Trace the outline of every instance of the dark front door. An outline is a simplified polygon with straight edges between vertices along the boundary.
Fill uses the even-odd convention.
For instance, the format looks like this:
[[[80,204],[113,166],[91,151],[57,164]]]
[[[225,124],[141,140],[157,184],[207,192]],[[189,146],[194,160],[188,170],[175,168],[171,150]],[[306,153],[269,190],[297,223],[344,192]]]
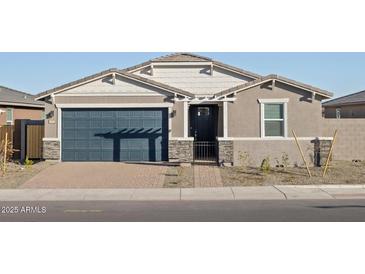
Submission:
[[[201,105],[197,106],[190,106],[190,136],[195,138],[195,141],[215,141],[217,136],[218,114],[218,106],[214,105]]]

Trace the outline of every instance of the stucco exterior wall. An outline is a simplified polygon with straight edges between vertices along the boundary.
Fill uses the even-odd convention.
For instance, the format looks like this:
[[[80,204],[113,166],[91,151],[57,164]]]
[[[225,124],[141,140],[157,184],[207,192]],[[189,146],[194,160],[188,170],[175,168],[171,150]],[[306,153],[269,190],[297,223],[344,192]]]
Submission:
[[[233,141],[234,153],[234,165],[240,165],[240,153],[248,153],[248,164],[252,166],[260,166],[263,160],[267,157],[269,157],[270,163],[273,168],[277,165],[276,158],[280,163],[285,152],[288,156],[290,166],[304,166],[304,163],[302,159],[299,151],[294,140],[243,140],[241,141]],[[299,142],[301,146],[307,162],[310,166],[314,166],[314,145],[313,141],[309,140],[300,140]]]
[[[271,84],[254,87],[250,89],[238,93],[236,101],[228,104],[228,137],[260,137],[260,126],[261,122],[260,113],[260,104],[257,99],[267,99],[288,98],[287,110],[288,118],[288,137],[292,137],[291,130],[294,129],[297,135],[301,137],[316,137],[320,136],[320,129],[322,117],[321,103],[318,97],[312,102],[311,99],[311,93],[280,83],[276,83],[276,87],[272,90]]]
[[[173,106],[173,112],[171,122],[172,120],[172,132],[171,136],[174,137],[183,137],[184,131],[184,115],[183,108],[184,110],[183,102],[175,102]]]
[[[13,107],[13,117],[14,121],[18,119],[22,119],[41,120],[43,117],[43,109],[37,108],[16,107],[11,106],[12,109]],[[6,125],[6,114],[7,106],[1,106],[0,109],[4,111],[6,111],[0,114],[0,125]]]
[[[322,119],[322,135],[333,136],[336,129],[338,130],[338,134],[333,149],[333,160],[346,160],[350,161],[355,160],[365,160],[365,119],[347,119]]]
[[[151,75],[150,68],[138,70],[139,71],[133,72],[137,75],[170,85],[196,94],[212,94],[244,83],[251,79],[241,75],[218,68],[214,66],[213,75],[211,75],[210,66],[206,65],[200,66],[162,66],[164,67],[154,66],[153,75]]]
[[[365,104],[361,104],[363,105],[349,105],[338,107],[324,107],[324,117],[327,118],[336,118],[336,108],[340,108],[341,118],[341,119],[346,118],[365,118]]]
[[[55,105],[48,101],[46,101],[45,104],[45,138],[57,138],[57,126],[58,116],[57,109],[55,106]]]
[[[95,104],[96,107],[98,103],[99,104],[147,104],[154,103],[158,104],[165,103],[172,103],[171,98],[163,96],[140,96],[142,97],[136,96],[94,96],[68,96],[56,97],[55,104]]]

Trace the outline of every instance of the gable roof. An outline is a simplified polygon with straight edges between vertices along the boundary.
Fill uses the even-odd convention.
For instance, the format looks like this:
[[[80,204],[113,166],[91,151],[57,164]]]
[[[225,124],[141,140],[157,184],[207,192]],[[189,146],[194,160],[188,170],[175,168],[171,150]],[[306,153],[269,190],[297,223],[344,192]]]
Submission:
[[[361,104],[365,104],[365,90],[363,91],[362,91],[344,96],[328,101],[322,104],[324,106],[335,106],[348,105]]]
[[[333,93],[281,76],[273,74],[268,75],[263,77],[263,76],[235,67],[204,57],[195,54],[187,53],[175,53],[152,59],[135,66],[126,68],[121,70],[114,68],[109,69],[83,78],[57,87],[38,94],[36,100],[39,100],[50,95],[51,94],[60,92],[76,86],[82,85],[87,83],[113,74],[117,74],[123,77],[140,82],[150,86],[159,88],[166,91],[183,96],[192,97],[196,97],[193,93],[159,82],[155,81],[150,78],[143,77],[132,73],[132,72],[142,68],[150,66],[154,62],[195,62],[211,62],[213,66],[216,66],[245,76],[252,79],[252,80],[234,87],[212,94],[216,96],[225,96],[248,89],[249,88],[274,80],[314,93],[318,94],[324,97],[329,98],[333,96]]]
[[[134,80],[138,82],[141,82],[149,86],[155,87],[169,92],[178,94],[184,96],[193,96],[193,94],[189,92],[167,85],[153,80],[149,79],[120,70],[112,68],[86,77],[85,77],[75,81],[70,82],[52,89],[40,93],[36,96],[36,100],[39,100],[48,96],[52,94],[56,93],[72,88],[76,86],[82,85],[110,75],[116,74],[129,79]]]
[[[190,53],[175,53],[171,54],[155,58],[150,60],[152,62],[208,62],[212,61],[212,59],[194,54]]]
[[[27,93],[16,90],[2,86],[0,86],[0,104],[2,105],[17,106],[27,106],[32,107],[43,108],[44,104],[41,102],[35,101],[35,96]]]
[[[306,84],[281,76],[273,74],[271,74],[264,77],[261,77],[255,80],[236,86],[223,91],[216,94],[218,96],[225,96],[238,92],[242,91],[247,89],[273,80],[277,81],[293,86],[315,93],[319,94],[325,97],[329,98],[333,96],[333,93],[314,87],[310,85]]]
[[[176,63],[181,62],[181,63],[186,62],[186,63],[191,62],[211,62],[215,66],[222,68],[226,70],[234,72],[252,79],[253,80],[262,77],[261,75],[236,67],[228,65],[218,61],[209,58],[194,54],[190,53],[175,53],[155,58],[137,65],[123,69],[123,71],[129,72],[133,72],[139,69],[150,66],[152,63],[157,62],[164,63],[172,62]]]

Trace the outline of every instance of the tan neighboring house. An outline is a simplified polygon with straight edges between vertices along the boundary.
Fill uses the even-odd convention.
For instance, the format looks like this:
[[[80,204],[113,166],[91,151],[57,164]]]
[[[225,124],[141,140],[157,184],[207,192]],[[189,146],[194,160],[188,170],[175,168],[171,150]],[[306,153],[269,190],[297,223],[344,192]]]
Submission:
[[[326,118],[336,118],[340,119],[347,118],[365,118],[365,91],[361,91],[356,93],[351,94],[331,100],[327,101],[322,104],[323,108],[324,116]]]
[[[13,146],[16,150],[20,149],[20,138],[21,132],[19,120],[23,119],[36,120],[42,120],[44,117],[44,103],[39,101],[35,101],[35,96],[19,91],[12,89],[6,87],[0,86],[0,126],[9,125],[14,126],[14,133]],[[18,152],[16,152],[14,156],[17,158],[19,157]]]
[[[204,57],[187,53],[177,53],[160,57],[126,69],[110,69],[41,93],[37,96],[37,100],[45,102],[46,119],[45,123],[44,158],[65,161],[168,161],[173,162],[214,161],[229,164],[239,164],[242,154],[248,155],[251,164],[260,164],[263,159],[267,157],[274,163],[276,158],[281,158],[284,153],[288,155],[291,163],[301,165],[302,161],[291,132],[295,130],[305,153],[305,157],[313,162],[315,141],[332,139],[321,134],[322,113],[321,108],[321,101],[332,97],[330,92],[274,74],[263,76]]]
[[[43,119],[44,113],[44,103],[39,101],[35,101],[35,96],[19,91],[12,89],[6,87],[0,86],[0,125],[14,125],[16,120],[20,119],[24,119],[39,120]]]

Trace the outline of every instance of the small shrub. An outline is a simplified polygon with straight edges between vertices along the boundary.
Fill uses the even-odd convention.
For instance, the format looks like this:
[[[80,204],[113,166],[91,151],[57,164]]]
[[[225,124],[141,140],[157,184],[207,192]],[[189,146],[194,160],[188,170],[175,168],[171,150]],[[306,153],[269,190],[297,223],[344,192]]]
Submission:
[[[271,171],[271,168],[270,161],[269,157],[267,157],[262,161],[261,166],[261,171],[265,173],[267,173]]]
[[[273,159],[275,160],[276,164],[276,168],[282,168],[283,166],[279,160],[278,159],[278,158]]]
[[[289,161],[289,157],[287,153],[283,152],[282,157],[281,155],[282,163],[284,169],[285,171],[288,167],[290,163]]]
[[[30,168],[33,164],[34,163],[31,159],[30,161],[27,155],[26,158],[24,162],[24,164],[26,168]]]

